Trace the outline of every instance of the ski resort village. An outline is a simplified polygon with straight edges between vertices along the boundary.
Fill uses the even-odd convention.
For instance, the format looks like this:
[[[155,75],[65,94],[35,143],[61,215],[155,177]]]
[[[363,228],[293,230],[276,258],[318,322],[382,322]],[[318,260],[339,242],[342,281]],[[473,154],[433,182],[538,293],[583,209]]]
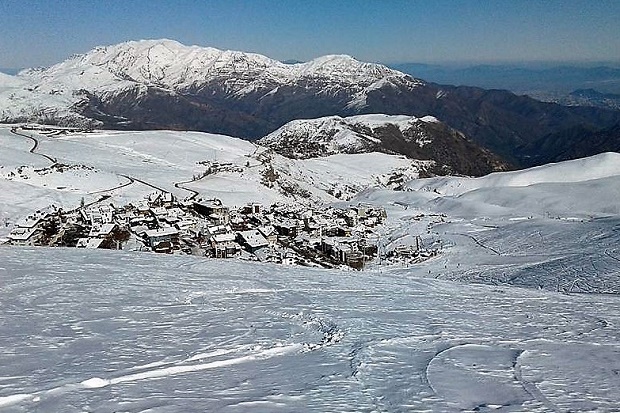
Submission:
[[[11,224],[11,231],[2,241],[10,245],[116,249],[124,249],[161,253],[186,254],[214,258],[236,258],[293,265],[314,266],[333,268],[341,266],[362,269],[368,264],[413,264],[435,256],[439,252],[437,243],[427,246],[419,235],[413,244],[400,245],[387,250],[382,239],[382,225],[386,218],[385,208],[361,203],[340,207],[329,205],[312,206],[307,202],[278,202],[268,205],[257,202],[249,202],[241,206],[231,207],[218,198],[206,199],[199,197],[197,191],[182,199],[165,190],[155,190],[141,199],[122,205],[113,204],[110,194],[101,194],[87,204],[82,196],[79,206],[64,208],[51,205],[33,212]],[[17,138],[31,138],[38,144],[37,136],[53,140],[63,136],[91,132],[67,128],[57,128],[32,125],[11,128],[11,133]],[[250,163],[238,165],[229,162],[203,161],[196,162],[206,171],[192,175],[191,183],[224,173],[241,173]],[[273,187],[278,180],[272,164],[273,156],[261,153],[255,158],[268,165],[261,173],[264,187]],[[54,172],[62,174],[66,170],[93,169],[89,166],[60,164],[50,156],[51,166],[31,172],[35,175],[44,176]],[[7,173],[8,180],[19,178],[29,181],[25,165]],[[300,187],[292,190],[294,194],[305,193]],[[152,190],[159,187],[156,182],[148,184]],[[330,190],[338,196],[342,196],[342,191]],[[392,181],[400,179],[391,176]]]
[[[276,204],[266,208],[258,203],[251,203],[238,210],[231,210],[218,199],[177,201],[171,193],[155,193],[136,205],[117,206],[103,202],[66,212],[52,207],[45,211],[38,211],[17,222],[7,238],[7,242],[13,245],[50,246],[85,248],[128,249],[161,253],[182,253],[217,258],[238,258],[295,265],[316,266],[332,268],[344,265],[359,269],[377,257],[382,238],[376,230],[386,218],[384,208],[362,205],[348,209],[330,208],[318,210]],[[425,248],[419,241],[415,247],[402,247],[381,256],[382,261],[405,263],[414,263],[436,255],[437,249]]]

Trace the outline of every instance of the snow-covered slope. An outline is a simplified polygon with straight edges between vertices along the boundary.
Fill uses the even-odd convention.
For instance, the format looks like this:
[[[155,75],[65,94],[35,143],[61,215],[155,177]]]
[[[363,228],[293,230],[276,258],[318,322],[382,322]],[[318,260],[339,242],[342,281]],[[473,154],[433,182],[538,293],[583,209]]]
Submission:
[[[346,117],[333,116],[314,119],[293,120],[259,141],[260,143],[287,157],[305,159],[343,153],[379,152],[401,154],[413,159],[432,161],[432,168],[427,172],[435,174],[483,175],[495,171],[508,169],[508,165],[504,161],[470,141],[462,134],[430,116],[419,118],[401,115],[368,114]]]
[[[568,292],[595,292],[620,293],[618,266],[620,260],[620,203],[619,154],[608,153],[592,157],[522,171],[492,174],[481,178],[461,178],[449,177],[415,180],[406,184],[408,191],[369,190],[359,195],[354,201],[388,206],[388,223],[384,248],[388,250],[420,242],[441,247],[442,253],[435,263],[422,264],[432,277],[497,284],[509,284]]]
[[[620,175],[620,153],[610,152],[585,158],[540,166],[524,170],[500,173],[495,173],[482,177],[473,179],[465,178],[442,178],[413,181],[408,184],[407,189],[418,191],[432,191],[444,195],[461,195],[467,192],[477,189],[505,187],[524,187],[539,184],[545,184],[562,183],[567,184],[592,180]]]
[[[26,83],[19,78],[15,76],[13,76],[0,72],[0,92],[8,90],[22,86]]]
[[[615,411],[620,403],[618,327],[620,323],[620,303],[616,297],[600,295],[567,295],[508,287],[474,286],[422,278],[426,269],[411,269],[394,273],[324,271],[249,263],[110,251],[10,248],[0,246],[0,311],[3,321],[0,325],[0,412],[46,411],[81,412],[86,411],[179,412],[202,411],[234,412],[419,411],[442,412],[473,411]]]
[[[419,176],[420,171],[428,167],[428,162],[410,160],[400,156],[375,153],[352,155],[340,155],[320,160],[291,160],[247,141],[226,136],[193,132],[156,131],[146,132],[101,131],[88,133],[48,134],[37,131],[18,129],[16,134],[8,127],[0,127],[0,231],[0,236],[9,232],[11,224],[34,211],[52,205],[68,209],[76,208],[83,197],[88,204],[104,195],[110,196],[110,201],[121,205],[139,200],[152,191],[159,189],[171,192],[181,198],[190,196],[195,192],[207,199],[217,197],[230,206],[242,206],[250,202],[260,202],[267,206],[277,202],[311,204],[349,199],[360,191],[370,187],[392,187]],[[273,170],[273,181],[266,180],[266,174]],[[29,152],[36,141],[34,153]]]
[[[361,115],[344,118],[337,116],[333,116],[316,119],[295,120],[290,122],[258,141],[261,144],[267,146],[289,157],[302,159],[329,155],[340,153],[356,153],[365,152],[381,143],[380,139],[372,136],[372,129],[394,125],[402,132],[421,122],[438,122],[434,117],[428,117],[420,119],[409,116],[371,114],[373,115]],[[430,138],[421,132],[416,139],[412,139],[413,143],[421,146],[430,143]]]

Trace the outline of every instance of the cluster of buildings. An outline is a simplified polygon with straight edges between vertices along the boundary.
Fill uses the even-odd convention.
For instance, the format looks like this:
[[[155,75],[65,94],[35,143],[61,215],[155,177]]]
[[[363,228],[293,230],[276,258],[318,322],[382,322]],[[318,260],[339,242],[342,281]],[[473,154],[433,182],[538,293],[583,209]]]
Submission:
[[[120,207],[100,202],[69,211],[53,208],[46,212],[38,212],[16,224],[8,238],[10,244],[62,246],[86,248],[130,249],[163,253],[180,253],[220,258],[237,258],[294,265],[320,266],[331,268],[344,265],[361,269],[379,254],[381,240],[375,229],[386,220],[386,211],[381,207],[362,205],[346,208],[327,207],[319,210],[293,205],[275,204],[267,208],[259,203],[251,203],[233,211],[217,199],[190,199],[179,202],[171,193],[157,192],[136,205],[130,204]],[[409,250],[402,255],[421,255]]]

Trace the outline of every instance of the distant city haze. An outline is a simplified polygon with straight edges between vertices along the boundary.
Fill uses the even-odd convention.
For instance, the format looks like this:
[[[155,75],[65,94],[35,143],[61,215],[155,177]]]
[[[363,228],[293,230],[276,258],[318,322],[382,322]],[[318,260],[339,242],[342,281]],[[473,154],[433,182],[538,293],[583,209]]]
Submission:
[[[128,2],[67,0],[58,1],[40,0],[3,0],[0,4],[0,69],[46,66],[59,62],[76,53],[83,53],[98,45],[109,45],[129,40],[171,38],[185,44],[260,53],[275,59],[306,61],[325,54],[349,54],[360,60],[387,63],[412,62],[458,63],[555,62],[617,62],[620,58],[620,0],[548,0],[544,1],[498,0],[447,1],[443,0],[371,0],[311,1],[255,0],[251,1],[157,0],[133,0]]]

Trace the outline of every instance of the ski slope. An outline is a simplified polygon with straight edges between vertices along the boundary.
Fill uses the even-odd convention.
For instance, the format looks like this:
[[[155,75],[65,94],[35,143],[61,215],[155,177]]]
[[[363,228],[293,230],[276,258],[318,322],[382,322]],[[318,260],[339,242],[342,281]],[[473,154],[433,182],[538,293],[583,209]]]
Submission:
[[[424,191],[432,191],[442,195],[462,195],[477,189],[481,190],[486,188],[527,187],[540,184],[570,184],[606,178],[620,175],[620,153],[609,152],[585,158],[540,166],[518,171],[493,173],[483,177],[473,179],[452,177],[447,178],[441,177],[410,182],[408,186],[409,190]]]
[[[135,202],[157,189],[171,191],[178,196],[218,197],[233,207],[250,201],[350,205],[364,203],[385,206],[389,218],[380,230],[380,253],[417,244],[440,251],[436,257],[415,265],[376,259],[363,272],[307,269],[247,262],[117,251],[0,247],[0,412],[60,411],[65,412],[309,411],[402,412],[502,411],[506,412],[615,411],[620,404],[620,329],[620,203],[620,155],[611,153],[553,165],[473,179],[449,177],[416,180],[419,162],[377,152],[292,161],[246,141],[219,135],[172,131],[13,134],[9,125],[0,128],[0,238],[18,220],[49,205],[70,209],[84,201]],[[399,190],[390,189],[393,178],[413,179]],[[223,169],[200,177],[215,162]]]
[[[414,180],[405,185],[408,191],[368,190],[358,195],[354,201],[386,206],[388,214],[384,248],[388,250],[403,245],[415,245],[417,235],[425,245],[440,246],[442,252],[436,260],[422,264],[428,276],[445,279],[546,289],[561,292],[620,293],[620,154],[606,153],[592,157],[520,171],[492,174],[479,178],[464,178],[448,177]]]
[[[615,295],[568,295],[510,287],[468,285],[425,278],[424,270],[341,272],[125,252],[1,247],[0,252],[1,311],[0,402],[1,412],[54,411],[72,412],[95,411],[167,412],[200,411],[237,412],[354,411],[358,412],[451,411],[614,411],[620,403],[620,384],[616,378],[620,365],[620,302]]]

